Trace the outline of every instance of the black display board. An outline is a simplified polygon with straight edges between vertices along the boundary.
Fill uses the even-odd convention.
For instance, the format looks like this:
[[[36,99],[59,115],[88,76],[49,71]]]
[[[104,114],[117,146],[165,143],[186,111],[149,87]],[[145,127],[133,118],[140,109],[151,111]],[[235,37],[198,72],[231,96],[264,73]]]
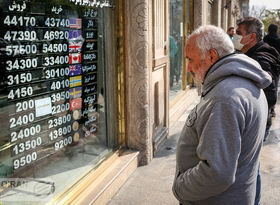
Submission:
[[[107,1],[51,0],[28,0],[24,1],[10,0],[1,0],[0,4],[1,8],[0,27],[0,41],[1,45],[0,56],[1,60],[0,107],[0,123],[1,127],[0,142],[0,159],[1,165],[0,177],[11,176],[47,157],[70,146],[75,146],[80,139],[98,131],[96,123],[98,119],[98,108],[97,104],[98,92],[97,72],[99,68],[98,63],[98,7],[111,6]]]

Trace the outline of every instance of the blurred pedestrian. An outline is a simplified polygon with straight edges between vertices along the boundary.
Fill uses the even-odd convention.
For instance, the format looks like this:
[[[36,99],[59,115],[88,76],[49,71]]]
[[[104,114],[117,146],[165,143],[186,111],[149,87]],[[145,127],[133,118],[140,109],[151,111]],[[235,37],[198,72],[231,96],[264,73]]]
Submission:
[[[229,27],[227,33],[229,36],[231,40],[233,40],[234,32],[234,27]]]
[[[264,141],[265,141],[270,132],[270,128],[272,123],[271,114],[271,108],[275,105],[277,100],[276,83],[279,75],[278,66],[280,66],[280,58],[278,52],[272,47],[262,41],[264,34],[264,26],[262,22],[258,19],[254,17],[247,17],[238,23],[238,27],[236,31],[237,35],[241,36],[240,40],[240,44],[243,45],[240,50],[248,56],[252,58],[258,62],[261,66],[264,71],[265,71],[271,76],[272,80],[271,84],[267,87],[264,90],[268,105],[268,115],[266,124],[266,128],[264,137]],[[255,205],[260,205],[261,188],[261,181],[260,172],[258,171],[257,185]]]
[[[277,33],[278,29],[278,26],[274,24],[270,24],[268,28],[268,33],[264,38],[264,42],[268,43],[271,46],[275,48],[278,52],[279,54],[280,52],[280,39]]]
[[[199,28],[192,33],[186,44],[186,57],[188,61],[188,70],[198,82],[202,83],[202,93],[200,102],[189,114],[177,145],[176,162],[176,172],[173,187],[173,193],[181,204],[208,205],[242,204],[250,205],[254,204],[258,163],[263,138],[265,131],[265,124],[267,117],[267,102],[262,89],[271,84],[271,78],[267,72],[263,71],[257,62],[243,54],[235,54],[232,42],[226,33],[220,28],[210,25]]]
[[[278,26],[274,24],[270,24],[268,28],[268,33],[264,38],[264,42],[268,43],[269,45],[273,47],[280,53],[280,38],[279,38],[277,33],[278,29]],[[275,106],[272,106],[271,111],[271,116],[274,117],[276,116],[275,110]],[[279,77],[278,80],[276,82],[276,91],[278,97],[278,87]]]
[[[170,64],[170,89],[173,85],[175,73],[176,63],[177,59],[175,57],[178,51],[178,47],[176,41],[174,37],[170,35],[169,38],[169,48]]]

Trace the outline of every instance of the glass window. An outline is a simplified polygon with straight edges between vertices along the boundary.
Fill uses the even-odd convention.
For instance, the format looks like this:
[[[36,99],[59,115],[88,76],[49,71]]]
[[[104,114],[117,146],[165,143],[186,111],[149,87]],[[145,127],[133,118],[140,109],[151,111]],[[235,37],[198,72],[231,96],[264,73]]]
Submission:
[[[194,4],[194,0],[188,0],[186,3],[186,34],[187,36],[191,35],[191,34],[194,29],[194,24],[193,19],[194,15],[193,10]],[[193,86],[194,86],[194,83],[191,75],[188,71],[186,74],[186,84]],[[186,65],[186,71],[187,69],[187,63],[188,63],[186,58],[184,58],[184,61]]]
[[[208,4],[208,19],[207,17],[208,21],[208,24],[213,24],[213,7],[212,3],[213,5],[212,1],[209,1]]]
[[[182,77],[183,57],[183,32],[184,34],[183,27],[184,29],[183,12],[184,5],[183,1],[172,0],[174,1],[170,1],[170,34],[169,39],[170,61],[170,100],[174,99],[174,98],[182,89]]]
[[[1,67],[0,96],[0,124],[1,128],[0,141],[0,174],[2,191],[1,202],[10,201],[39,201],[45,203],[67,189],[85,174],[116,145],[114,139],[106,134],[108,129],[107,116],[109,111],[107,107],[108,97],[106,93],[108,85],[106,81],[108,73],[106,69],[106,59],[110,58],[116,50],[113,45],[107,45],[107,37],[112,38],[114,22],[110,16],[113,11],[109,1],[63,0],[0,0],[1,17],[0,48]],[[21,186],[15,186],[14,178],[24,178],[29,180],[20,179]]]

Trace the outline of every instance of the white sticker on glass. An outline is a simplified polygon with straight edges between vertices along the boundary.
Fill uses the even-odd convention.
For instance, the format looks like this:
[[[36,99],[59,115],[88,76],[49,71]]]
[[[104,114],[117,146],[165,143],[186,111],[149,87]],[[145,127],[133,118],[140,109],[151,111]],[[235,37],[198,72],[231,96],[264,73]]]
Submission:
[[[52,113],[52,109],[51,98],[49,97],[41,99],[38,100],[35,100],[35,105],[36,117],[38,117],[50,114]]]

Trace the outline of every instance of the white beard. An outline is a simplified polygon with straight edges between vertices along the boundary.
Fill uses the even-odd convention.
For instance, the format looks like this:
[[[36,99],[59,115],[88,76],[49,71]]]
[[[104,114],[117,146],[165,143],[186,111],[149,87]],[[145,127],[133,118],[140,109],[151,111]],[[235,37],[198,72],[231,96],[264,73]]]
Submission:
[[[196,78],[197,77],[192,78],[194,79],[194,83],[197,88],[198,95],[200,96],[202,92],[202,81],[201,80]]]

